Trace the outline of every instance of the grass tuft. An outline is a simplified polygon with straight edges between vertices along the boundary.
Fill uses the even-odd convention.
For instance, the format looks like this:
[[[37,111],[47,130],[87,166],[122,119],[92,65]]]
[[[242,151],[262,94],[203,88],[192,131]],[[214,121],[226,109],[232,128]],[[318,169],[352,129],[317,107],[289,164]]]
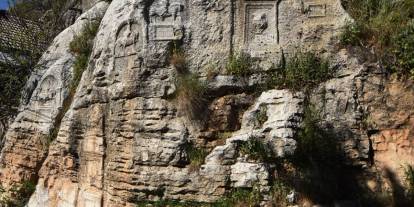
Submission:
[[[205,149],[201,148],[197,148],[194,144],[191,143],[186,146],[186,150],[190,164],[189,167],[190,172],[192,172],[197,171],[204,162],[207,155],[208,155],[208,151]]]
[[[207,84],[204,82],[199,80],[197,76],[192,74],[187,74],[183,75],[179,75],[176,80],[176,85],[177,89],[175,95],[175,99],[178,105],[178,109],[186,114],[189,118],[194,120],[198,120],[202,119],[203,113],[206,107],[207,101],[206,97],[207,89]]]
[[[270,161],[273,160],[273,153],[269,147],[259,139],[255,137],[251,137],[248,141],[241,143],[240,148],[239,146],[239,151],[241,155],[246,155],[249,157],[248,158],[262,162]]]
[[[174,66],[174,67],[179,74],[183,74],[187,73],[186,57],[184,52],[180,49],[176,47],[174,47],[172,51],[172,53],[170,57],[170,64]]]
[[[296,52],[292,57],[287,60],[283,57],[280,64],[276,67],[269,71],[269,78],[267,84],[267,88],[286,88],[294,91],[310,89],[327,80],[333,77],[333,69],[329,66],[329,62],[326,60],[317,56],[315,53],[309,52]]]
[[[240,54],[233,55],[229,57],[229,60],[226,66],[226,68],[227,74],[236,76],[245,77],[252,74],[253,72],[251,66],[252,68],[252,58],[248,55],[244,53],[238,53]]]

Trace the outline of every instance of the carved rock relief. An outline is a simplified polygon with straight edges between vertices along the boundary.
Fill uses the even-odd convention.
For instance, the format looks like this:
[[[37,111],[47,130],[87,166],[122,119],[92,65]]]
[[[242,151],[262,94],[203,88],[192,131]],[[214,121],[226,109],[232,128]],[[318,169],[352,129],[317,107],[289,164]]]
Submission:
[[[223,5],[222,0],[202,0],[201,3],[201,5],[205,11],[210,11],[208,10],[216,11],[220,11],[224,10],[224,6]]]
[[[143,44],[142,43],[142,36],[140,33],[141,27],[138,23],[134,22],[130,21],[132,22],[127,22],[121,26],[117,33],[116,41],[115,46],[115,58],[119,58],[129,56],[136,55],[138,51],[138,46]]]
[[[26,109],[25,117],[30,119],[35,117],[39,123],[47,123],[52,121],[52,112],[55,108],[57,104],[61,102],[61,89],[59,86],[57,79],[53,75],[49,75],[42,80],[37,90],[34,94],[33,104],[35,105],[34,110]]]
[[[183,1],[179,0],[156,0],[152,5],[150,9],[150,23],[149,27],[150,35],[150,40],[155,41],[165,41],[178,40],[182,39],[184,34],[183,27],[183,15],[185,6]]]
[[[234,41],[236,45],[242,42],[240,50],[249,54],[253,57],[264,58],[276,57],[282,54],[282,48],[284,53],[288,53],[301,43],[304,33],[311,33],[316,29],[313,23],[318,22],[325,21],[329,14],[328,8],[334,5],[328,5],[328,1],[322,0],[239,0],[236,6],[235,10],[236,15],[234,19],[236,28]],[[330,29],[329,23],[325,23],[324,29]],[[321,39],[314,38],[314,43]],[[236,47],[235,51],[239,50]]]
[[[279,33],[278,28],[278,0],[267,1],[241,0],[238,5],[238,11],[235,13],[239,16],[234,20],[238,20],[235,25],[243,35],[242,42],[243,42],[242,49],[245,52],[249,54],[253,57],[268,57],[273,55],[278,52],[279,44],[278,37]],[[236,35],[240,32],[236,31]]]
[[[57,88],[58,86],[56,78],[50,75],[43,79],[42,83],[40,85],[39,89],[34,97],[38,98],[36,100],[39,104],[41,106],[49,106],[55,102],[51,103],[54,99],[57,94],[59,89]]]
[[[327,13],[327,7],[326,3],[320,1],[314,0],[304,0],[302,1],[303,13],[309,18],[326,17]]]

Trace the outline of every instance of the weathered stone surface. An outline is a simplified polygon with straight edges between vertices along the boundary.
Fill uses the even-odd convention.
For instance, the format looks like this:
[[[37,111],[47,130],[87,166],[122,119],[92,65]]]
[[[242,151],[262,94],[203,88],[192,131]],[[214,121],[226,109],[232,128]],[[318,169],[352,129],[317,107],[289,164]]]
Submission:
[[[221,97],[215,100],[210,104],[209,109],[210,113],[208,123],[207,130],[211,131],[220,132],[230,132],[239,130],[241,127],[241,121],[243,113],[249,106],[253,104],[254,100],[253,95],[241,94],[236,95],[229,95]]]
[[[361,86],[362,95],[361,96],[361,104],[366,108],[366,115],[364,119],[364,124],[366,125],[372,146],[373,154],[373,161],[384,170],[386,169],[390,170],[401,178],[404,178],[403,169],[407,165],[414,165],[414,123],[413,119],[414,111],[412,104],[414,100],[414,83],[410,80],[401,81],[394,77],[368,75],[365,84]]]
[[[264,164],[260,164],[243,162],[238,162],[231,166],[231,174],[230,179],[232,183],[233,181],[233,187],[254,187],[254,185],[258,185],[267,186],[269,185],[268,179],[269,181],[269,174],[268,170]]]
[[[380,174],[389,170],[403,178],[403,166],[414,163],[413,156],[413,123],[412,119],[413,113],[412,103],[414,86],[411,80],[399,80],[395,77],[391,76],[377,64],[367,63],[361,64],[357,58],[353,57],[345,50],[341,50],[333,61],[338,69],[337,77],[321,85],[312,96],[312,101],[321,111],[324,126],[334,131],[350,164],[365,168],[374,167],[370,170]]]
[[[85,21],[106,9],[106,3],[98,3],[59,36],[40,62],[46,67],[31,76],[26,94],[28,98],[6,136],[6,144],[0,160],[3,164],[0,179],[5,186],[31,178],[40,177],[36,190],[28,206],[134,206],[134,201],[168,199],[191,200],[211,202],[219,199],[232,187],[251,187],[258,184],[263,192],[269,189],[270,172],[267,164],[249,160],[239,155],[238,145],[254,137],[270,145],[277,156],[282,157],[294,153],[296,148],[295,133],[300,126],[305,95],[284,90],[271,90],[263,92],[254,102],[250,95],[238,95],[261,84],[263,73],[244,78],[219,75],[208,81],[208,90],[216,98],[210,106],[212,124],[202,129],[178,113],[176,104],[169,99],[176,89],[174,83],[176,72],[169,62],[170,52],[175,42],[186,54],[189,70],[204,79],[212,65],[223,71],[230,53],[244,52],[259,59],[254,69],[258,71],[266,70],[284,54],[291,54],[299,47],[304,50],[314,49],[330,57],[337,71],[336,77],[322,84],[311,95],[311,102],[322,109],[323,125],[336,131],[351,164],[367,167],[372,158],[370,148],[379,153],[375,160],[385,163],[383,156],[404,154],[404,161],[412,161],[412,113],[410,108],[412,89],[386,79],[382,72],[367,72],[374,67],[361,63],[345,51],[334,51],[333,45],[339,31],[348,17],[337,0],[300,1],[296,0],[268,1],[244,0],[236,1],[214,0],[113,0],[105,14],[96,38],[92,56],[78,88],[72,105],[63,120],[56,140],[46,149],[41,138],[53,128],[55,116],[61,109],[63,99],[67,96],[73,57],[68,51],[68,44]],[[189,171],[186,145],[191,141],[201,145],[202,134],[209,130],[218,132],[235,131],[227,140],[214,146],[198,171]],[[367,135],[363,125],[367,114],[371,114],[374,125]],[[386,87],[387,93],[378,95]]]
[[[74,59],[73,55],[69,51],[69,45],[75,34],[80,32],[84,23],[92,19],[97,18],[105,11],[107,4],[101,3],[80,17],[76,23],[61,33],[55,40],[41,59],[39,64],[40,68],[30,77],[27,89],[27,97],[30,97],[29,101],[21,106],[20,112],[10,126],[5,136],[5,144],[1,154],[1,160],[0,179],[2,186],[8,189],[14,184],[27,180],[32,180],[36,178],[38,171],[47,155],[47,137],[54,126],[56,116],[62,109],[63,100],[68,96],[69,89],[69,84],[71,80],[71,72]]]
[[[341,144],[346,157],[354,164],[366,166],[369,161],[369,139],[362,127],[362,120],[364,111],[359,101],[360,92],[357,84],[365,79],[364,75],[367,66],[359,63],[358,59],[354,58],[345,50],[340,50],[332,61],[338,70],[336,77],[322,84],[312,95],[311,102],[320,110],[320,115],[323,119],[323,125],[334,132],[336,137]]]
[[[86,11],[93,7],[94,5],[100,1],[103,1],[101,0],[81,0],[81,7],[83,11]]]

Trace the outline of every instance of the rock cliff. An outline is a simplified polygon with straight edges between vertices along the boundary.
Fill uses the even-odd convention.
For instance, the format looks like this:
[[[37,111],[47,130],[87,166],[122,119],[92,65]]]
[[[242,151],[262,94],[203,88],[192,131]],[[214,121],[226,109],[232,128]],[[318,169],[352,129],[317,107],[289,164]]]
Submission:
[[[257,187],[263,195],[261,202],[265,207],[272,198],[266,195],[270,192],[277,166],[264,160],[251,159],[239,151],[242,145],[252,139],[260,139],[273,153],[275,158],[284,158],[293,155],[297,147],[296,134],[302,125],[305,104],[310,103],[319,109],[323,127],[331,129],[335,133],[348,165],[368,173],[364,181],[377,182],[376,173],[381,174],[381,169],[387,169],[401,176],[401,164],[414,163],[412,105],[414,98],[413,81],[402,81],[390,76],[377,64],[359,57],[353,51],[336,47],[342,26],[351,19],[342,7],[340,0],[280,0],[276,1],[238,0],[114,0],[109,3],[101,1],[95,4],[56,38],[39,63],[43,67],[31,76],[27,89],[29,100],[21,106],[20,112],[6,132],[0,159],[0,182],[7,192],[15,185],[29,180],[38,183],[28,203],[28,207],[61,206],[135,206],[138,201],[170,200],[214,202],[225,196],[231,189]],[[251,92],[260,86],[268,70],[299,49],[305,51],[314,51],[330,60],[330,66],[336,70],[333,78],[319,85],[308,94],[288,90],[266,89],[257,94]],[[202,120],[192,120],[172,97],[176,93],[179,71],[170,61],[172,52],[178,45],[184,54],[188,71],[207,83],[208,103],[203,107]],[[69,50],[69,44],[86,22],[102,18],[87,68],[82,77],[70,106],[66,109],[64,102],[70,95],[70,83],[73,77],[74,56]],[[255,60],[252,66],[254,73],[246,78],[226,74],[225,70],[230,54],[245,53]],[[206,148],[207,152],[202,164],[194,169],[190,162],[189,143],[195,148]],[[50,131],[58,130],[56,138],[49,143]],[[381,186],[366,184],[374,190]],[[215,75],[211,76],[212,67]]]

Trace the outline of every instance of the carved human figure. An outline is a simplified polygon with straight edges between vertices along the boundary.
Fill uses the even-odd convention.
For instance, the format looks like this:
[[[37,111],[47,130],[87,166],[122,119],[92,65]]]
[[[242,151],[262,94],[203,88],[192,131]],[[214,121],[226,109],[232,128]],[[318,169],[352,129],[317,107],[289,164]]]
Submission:
[[[131,55],[135,53],[135,48],[129,48],[131,47],[135,47],[136,43],[138,42],[140,37],[136,23],[130,22],[129,22],[121,28],[118,33],[116,42],[115,47],[115,56],[117,57],[121,57]]]
[[[56,95],[56,79],[52,76],[47,76],[42,82],[37,96],[39,101],[43,104],[51,100],[53,100]]]

